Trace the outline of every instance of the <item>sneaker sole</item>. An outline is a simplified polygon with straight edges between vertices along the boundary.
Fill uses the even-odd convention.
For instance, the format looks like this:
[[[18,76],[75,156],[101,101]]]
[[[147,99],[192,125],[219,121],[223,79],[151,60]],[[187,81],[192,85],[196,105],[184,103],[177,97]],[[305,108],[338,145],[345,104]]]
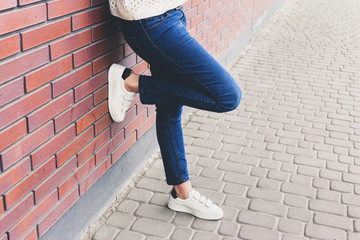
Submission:
[[[207,220],[218,220],[222,218],[223,216],[224,215],[219,216],[208,214],[201,213],[182,205],[177,204],[171,201],[170,200],[167,204],[168,208],[174,211],[188,213],[195,216],[196,217]]]
[[[118,66],[113,64],[109,69],[108,74],[108,102],[109,112],[111,116],[112,119],[116,122],[120,122],[124,119],[125,115],[125,112],[119,112],[119,105],[121,106],[122,105],[121,101],[123,101],[122,94],[125,94],[122,89],[121,82],[116,76],[121,73],[121,66]],[[119,101],[118,103],[115,101]]]

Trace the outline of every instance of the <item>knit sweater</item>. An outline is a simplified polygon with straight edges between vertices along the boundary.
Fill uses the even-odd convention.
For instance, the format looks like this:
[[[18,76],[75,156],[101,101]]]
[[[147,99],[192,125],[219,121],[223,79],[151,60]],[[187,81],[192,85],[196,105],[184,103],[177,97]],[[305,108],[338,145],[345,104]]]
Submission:
[[[111,14],[117,17],[127,20],[137,20],[162,14],[169,10],[178,7],[188,0],[109,0]]]

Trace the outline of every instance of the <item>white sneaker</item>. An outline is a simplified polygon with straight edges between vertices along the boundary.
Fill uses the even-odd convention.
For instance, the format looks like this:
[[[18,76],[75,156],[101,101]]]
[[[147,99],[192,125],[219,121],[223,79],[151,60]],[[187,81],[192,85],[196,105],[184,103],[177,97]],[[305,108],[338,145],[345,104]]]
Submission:
[[[133,100],[136,94],[137,93],[130,92],[126,90],[124,84],[124,80],[122,77],[126,67],[122,66],[118,64],[112,64],[108,72],[108,105],[111,118],[116,122],[121,122],[125,118],[125,114]]]
[[[217,220],[223,218],[223,210],[219,207],[217,205],[213,204],[211,200],[203,196],[193,188],[187,199],[180,199],[176,194],[175,190],[173,189],[170,195],[168,204],[167,205],[171,210],[182,212],[189,213],[199,218],[207,220]]]

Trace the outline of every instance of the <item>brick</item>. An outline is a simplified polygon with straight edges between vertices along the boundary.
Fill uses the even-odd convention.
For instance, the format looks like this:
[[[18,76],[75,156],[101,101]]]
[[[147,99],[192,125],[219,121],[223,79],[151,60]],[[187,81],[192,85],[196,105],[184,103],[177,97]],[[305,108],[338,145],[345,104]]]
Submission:
[[[2,39],[0,39],[0,60],[20,52],[20,39],[19,34],[14,34],[7,37],[2,37]],[[1,5],[0,7],[1,9]]]
[[[112,50],[109,53],[102,56],[93,61],[93,72],[94,74],[98,73],[103,70],[111,66],[114,62],[118,62],[119,60],[123,58],[123,47],[119,47],[119,48]]]
[[[30,26],[43,22],[46,20],[46,5],[44,4],[40,4],[33,6],[19,9],[9,12],[0,15],[0,35],[1,35],[17,30]]]
[[[62,16],[90,7],[90,0],[81,0],[74,2],[70,0],[61,0],[57,1],[54,1],[47,3],[48,13],[48,18],[50,19]]]
[[[91,31],[92,30],[88,29],[77,33],[71,34],[71,35],[65,38],[63,38],[55,42],[50,44],[50,50],[51,60],[57,59],[58,58],[64,55],[80,48],[91,43]]]
[[[139,219],[138,218],[134,224],[133,224],[132,228],[134,231],[150,235],[159,237],[164,238],[168,237],[171,233],[173,229],[172,225],[168,223],[161,222],[154,220],[143,218]]]
[[[28,135],[24,138],[6,150],[1,153],[2,166],[4,170],[8,168],[17,161],[22,158],[47,140],[54,135],[54,131],[52,122],[49,122],[49,123],[40,128],[36,131]],[[36,139],[36,141],[33,140]]]
[[[58,191],[59,199],[61,199],[75,187],[84,177],[90,173],[95,166],[95,157],[91,157],[72,174],[71,176],[58,186]]]
[[[62,149],[57,153],[56,152],[57,163],[57,167],[58,167],[68,160],[68,159],[76,153],[83,147],[91,141],[94,137],[94,132],[93,127],[90,127],[84,132],[69,143]]]
[[[30,52],[25,53],[10,59],[1,63],[0,64],[0,84],[1,84],[11,79],[19,76],[48,62],[49,60],[48,47],[42,47],[44,48],[34,50]]]
[[[87,176],[81,181],[79,185],[80,191],[80,195],[82,195],[99,179],[111,166],[111,159],[109,156],[107,159],[102,162]]]
[[[245,210],[243,211],[241,211],[237,219],[238,222],[248,224],[266,228],[273,229],[275,226],[276,222],[276,218],[273,216],[262,213]]]
[[[346,239],[346,235],[345,231],[337,229],[319,225],[313,224],[307,224],[305,228],[305,236],[308,237],[322,239],[329,239],[344,240]]]
[[[156,120],[156,114],[153,114],[145,120],[137,129],[136,131],[137,135],[137,139],[140,139],[146,132],[147,131],[155,124]]]
[[[53,96],[56,97],[72,88],[90,78],[92,74],[91,69],[91,64],[88,64],[69,73],[51,83],[52,86]],[[76,97],[76,92],[75,95]]]
[[[122,129],[122,131],[117,134],[118,135],[111,137],[113,138],[100,149],[95,154],[97,162],[101,162],[107,156],[117,147],[123,142],[124,138],[124,132]]]
[[[47,213],[47,211],[51,209],[53,205],[55,205],[57,201],[57,196],[56,191],[54,191],[45,199],[34,207],[29,214],[28,214],[11,229],[10,228],[9,235],[10,239],[18,239],[24,235],[37,221],[41,219],[41,217]]]
[[[79,198],[79,194],[78,189],[75,189],[55,205],[51,211],[39,222],[38,227],[39,237],[43,236],[46,231],[67,211]]]
[[[76,126],[72,125],[52,138],[47,142],[31,154],[31,158],[32,166],[34,169],[36,168],[52,155],[56,153],[58,151],[75,137],[75,127]]]
[[[30,240],[37,239],[37,230],[36,226],[31,229],[33,230],[28,231],[28,233],[21,239],[24,240]]]
[[[258,227],[246,225],[242,226],[239,233],[239,237],[245,239],[254,240],[263,239],[274,240],[278,240],[280,236],[279,237],[279,233],[273,231],[265,228]]]
[[[0,199],[0,216],[4,213],[5,209],[4,203],[4,199],[2,196]]]
[[[316,212],[314,215],[314,223],[321,225],[330,226],[328,227],[338,228],[349,231],[353,231],[353,221],[347,217],[339,216],[331,214]]]
[[[28,174],[31,170],[30,160],[29,158],[25,158],[25,159],[6,171],[4,172],[0,175],[0,183],[1,181],[0,189],[0,193],[1,195],[17,183]]]
[[[71,91],[53,100],[34,112],[33,112],[27,117],[28,123],[28,129],[30,132],[37,128],[44,123],[60,113],[69,107],[73,104],[73,92]]]
[[[32,3],[39,2],[42,0],[19,0],[19,5],[21,6],[26,5]]]
[[[27,134],[27,130],[26,119],[23,118],[23,119],[19,121],[0,132],[0,151],[1,151],[8,147],[15,142],[20,139]]]
[[[35,204],[37,204],[46,196],[53,190],[56,189],[57,185],[61,182],[75,170],[77,166],[77,159],[74,157],[68,161],[59,168],[56,169],[56,171],[40,184],[33,190],[35,195]]]
[[[45,179],[53,172],[55,171],[55,158],[51,158],[45,163],[17,184],[9,191],[5,194],[5,201],[7,208],[9,208],[13,206],[21,199]]]
[[[75,31],[80,29],[107,19],[110,15],[109,15],[107,10],[108,6],[100,6],[102,7],[93,8],[81,13],[72,16],[72,30]]]
[[[57,117],[55,117],[55,128],[56,134],[74,121],[82,115],[87,112],[91,109],[93,108],[93,101],[92,96],[89,96],[62,113],[62,114]]]
[[[114,27],[112,21],[107,21],[97,25],[92,28],[92,40],[95,41],[96,41],[110,35],[114,34],[118,29]]]
[[[147,116],[147,111],[145,110],[134,118],[129,124],[125,126],[125,138],[126,138],[133,132],[146,120]]]
[[[70,33],[71,31],[71,25],[70,18],[66,18],[68,19],[62,19],[56,22],[50,23],[32,30],[21,33],[22,43],[22,47],[23,51],[40,45]]]
[[[17,6],[17,0],[5,0],[1,2],[0,5],[0,11],[7,9],[12,8]]]
[[[43,67],[25,76],[25,82],[26,92],[29,92],[41,86],[68,72],[72,69],[72,56],[68,56],[61,59]]]
[[[91,111],[86,114],[78,120],[76,122],[76,131],[77,135],[79,134],[96,121],[106,114],[108,111],[107,100],[100,105],[95,108]]]
[[[116,134],[120,131],[125,129],[123,129],[136,115],[136,106],[134,106],[130,108],[126,113],[124,120],[118,123],[114,122],[111,126],[111,136],[117,135]]]
[[[0,223],[0,236],[6,232],[14,225],[23,217],[27,214],[34,205],[33,198],[33,194],[29,193],[20,201],[14,207],[10,209],[10,206],[7,206],[8,210],[2,216],[1,214]]]
[[[24,97],[11,104],[8,108],[3,108],[0,112],[0,119],[2,119],[1,123],[0,124],[0,129],[19,119],[30,112],[47,102],[51,99],[51,89],[49,85],[48,85],[30,94],[28,94]]]
[[[76,102],[98,89],[105,84],[106,84],[107,80],[107,73],[105,72],[103,72],[95,76],[84,82],[75,88],[75,100]]]
[[[2,100],[1,104],[0,102],[0,107],[1,107],[21,96],[24,95],[24,87],[23,78],[19,78],[6,84],[0,87],[0,97]]]
[[[110,132],[111,131],[107,130],[97,137],[95,138],[86,146],[80,151],[78,152],[77,156],[78,160],[78,164],[80,165],[84,162],[91,156],[95,154],[95,152],[96,152],[110,140]],[[96,164],[97,165],[99,161],[97,161]]]
[[[105,39],[90,45],[78,51],[73,54],[74,60],[74,67],[76,68],[81,65],[103,54],[109,50],[109,39]]]
[[[112,156],[112,163],[114,163],[130,148],[136,141],[136,135],[137,134],[133,133],[122,142],[113,152],[111,156]]]
[[[108,97],[108,86],[107,84],[105,85],[99,89],[94,92],[94,105],[98,105],[100,103]]]
[[[342,204],[329,201],[321,200],[310,200],[309,203],[309,209],[312,210],[318,211],[335,214],[340,215],[345,215],[346,211],[346,206],[342,205]]]

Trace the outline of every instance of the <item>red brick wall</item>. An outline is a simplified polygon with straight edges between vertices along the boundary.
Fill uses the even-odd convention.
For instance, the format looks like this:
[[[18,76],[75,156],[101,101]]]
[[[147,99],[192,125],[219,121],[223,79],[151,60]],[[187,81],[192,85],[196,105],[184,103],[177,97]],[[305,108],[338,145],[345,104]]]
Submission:
[[[1,161],[0,184],[0,240],[13,240],[26,236],[26,239],[36,239],[44,234],[122,155],[128,149],[153,125],[155,118],[154,106],[143,106],[137,97],[122,123],[113,123],[109,115],[107,105],[107,68],[116,61],[133,68],[136,73],[147,73],[147,64],[138,57],[125,42],[109,14],[107,0],[0,0],[0,153]],[[189,0],[184,6],[187,15],[189,32],[216,58],[233,43],[275,0]]]

